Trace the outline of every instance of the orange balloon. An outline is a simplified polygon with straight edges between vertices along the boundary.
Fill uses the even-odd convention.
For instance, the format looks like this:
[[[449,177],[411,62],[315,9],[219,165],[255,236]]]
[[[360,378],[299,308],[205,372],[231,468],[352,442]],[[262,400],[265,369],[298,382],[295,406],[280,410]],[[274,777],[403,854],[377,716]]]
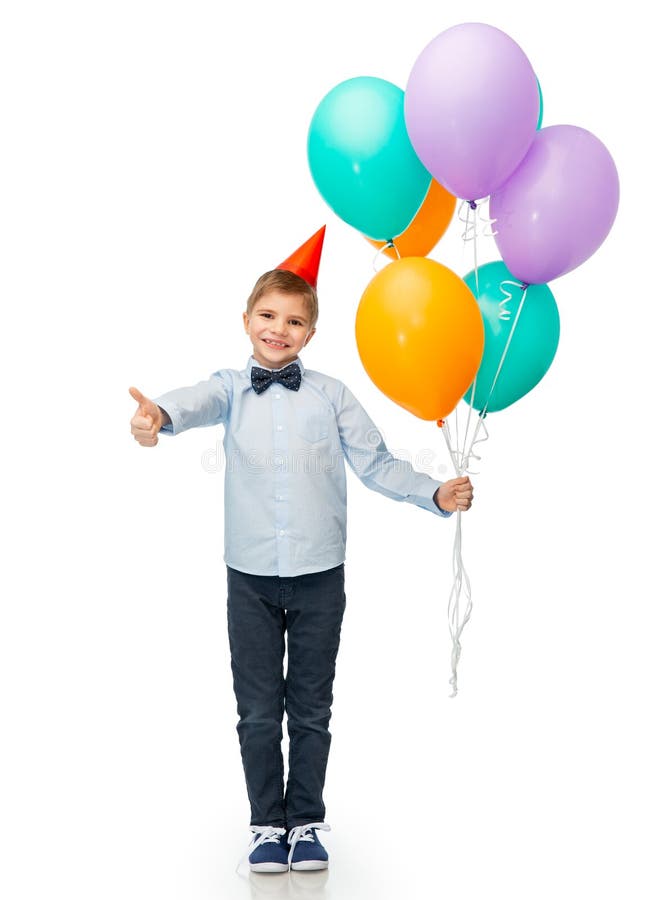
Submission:
[[[432,179],[428,192],[417,213],[405,231],[393,240],[397,251],[393,247],[385,246],[385,242],[366,238],[377,249],[383,248],[385,254],[395,260],[399,257],[426,256],[438,242],[445,232],[453,216],[456,204],[456,197],[447,191],[436,179]]]
[[[383,393],[396,403],[424,420],[439,420],[450,414],[473,381],[481,361],[484,345],[484,330],[481,313],[473,294],[462,279],[446,266],[427,258],[409,257],[390,263],[373,278],[362,295],[356,315],[356,339],[361,361],[369,377]]]

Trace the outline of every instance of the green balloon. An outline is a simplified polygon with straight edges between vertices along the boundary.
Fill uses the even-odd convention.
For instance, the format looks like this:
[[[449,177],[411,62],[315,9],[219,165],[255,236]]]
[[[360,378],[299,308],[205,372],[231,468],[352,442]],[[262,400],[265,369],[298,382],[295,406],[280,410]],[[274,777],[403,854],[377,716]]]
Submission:
[[[417,156],[409,139],[404,118],[404,91],[392,83],[379,78],[363,76],[344,81],[331,90],[318,105],[311,122],[308,135],[308,160],[313,179],[321,195],[338,216],[363,234],[376,240],[391,240],[406,230],[425,198],[432,178]]]
[[[523,289],[518,280],[513,277],[503,262],[495,261],[478,267],[478,291],[474,270],[463,278],[477,300],[484,324],[485,340],[483,356],[475,381],[476,385],[472,401],[472,386],[463,398],[481,413],[487,404],[486,412],[495,412],[510,406],[534,388],[548,371],[557,350],[560,331],[559,313],[553,294],[547,285],[529,285],[526,296],[493,391],[492,387],[523,296]]]
[[[543,95],[542,91],[541,86],[537,78],[537,84],[539,96],[539,107],[538,122],[536,128],[537,131],[541,129],[543,120]]]

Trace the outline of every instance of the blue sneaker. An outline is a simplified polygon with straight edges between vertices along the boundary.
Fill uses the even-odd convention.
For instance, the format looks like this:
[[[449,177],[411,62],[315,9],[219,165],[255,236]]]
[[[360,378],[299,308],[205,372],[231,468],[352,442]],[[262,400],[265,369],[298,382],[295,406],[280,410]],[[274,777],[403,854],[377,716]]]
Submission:
[[[250,844],[248,859],[250,870],[254,872],[287,872],[289,868],[288,858],[289,850],[285,828],[270,826],[250,826],[255,835]]]
[[[328,855],[315,832],[315,829],[330,831],[330,826],[322,822],[297,826],[291,829],[288,838],[289,850],[288,862],[292,870],[320,870],[328,867]]]

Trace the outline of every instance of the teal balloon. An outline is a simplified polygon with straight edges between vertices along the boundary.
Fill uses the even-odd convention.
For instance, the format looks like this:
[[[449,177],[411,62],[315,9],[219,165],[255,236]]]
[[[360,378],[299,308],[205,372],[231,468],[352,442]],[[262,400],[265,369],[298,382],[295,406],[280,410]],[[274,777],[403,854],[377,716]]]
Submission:
[[[536,128],[537,131],[541,129],[543,120],[543,95],[542,91],[541,86],[537,78],[537,84],[539,96],[539,109],[538,120]]]
[[[552,292],[546,284],[530,285],[491,397],[490,392],[523,296],[523,289],[518,280],[513,277],[503,262],[495,261],[478,267],[478,290],[474,271],[470,272],[464,279],[477,300],[484,324],[485,340],[483,356],[475,381],[474,396],[472,386],[463,398],[481,413],[487,403],[487,413],[504,409],[523,397],[539,383],[550,367],[558,346],[560,330],[559,312]]]
[[[406,230],[424,200],[431,182],[431,175],[416,155],[407,133],[404,116],[404,91],[392,83],[376,77],[362,76],[344,81],[331,90],[318,105],[310,125],[307,144],[309,165],[312,177],[322,197],[338,216],[363,234],[376,240],[391,240]]]

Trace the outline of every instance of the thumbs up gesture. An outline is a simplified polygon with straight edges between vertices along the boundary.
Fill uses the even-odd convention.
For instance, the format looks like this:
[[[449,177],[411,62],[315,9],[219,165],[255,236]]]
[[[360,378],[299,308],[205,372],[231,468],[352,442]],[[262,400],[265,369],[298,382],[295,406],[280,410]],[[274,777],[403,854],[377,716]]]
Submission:
[[[136,387],[129,387],[129,394],[138,402],[138,407],[131,421],[131,432],[140,445],[151,447],[158,443],[158,433],[167,418],[153,401],[146,397]]]

